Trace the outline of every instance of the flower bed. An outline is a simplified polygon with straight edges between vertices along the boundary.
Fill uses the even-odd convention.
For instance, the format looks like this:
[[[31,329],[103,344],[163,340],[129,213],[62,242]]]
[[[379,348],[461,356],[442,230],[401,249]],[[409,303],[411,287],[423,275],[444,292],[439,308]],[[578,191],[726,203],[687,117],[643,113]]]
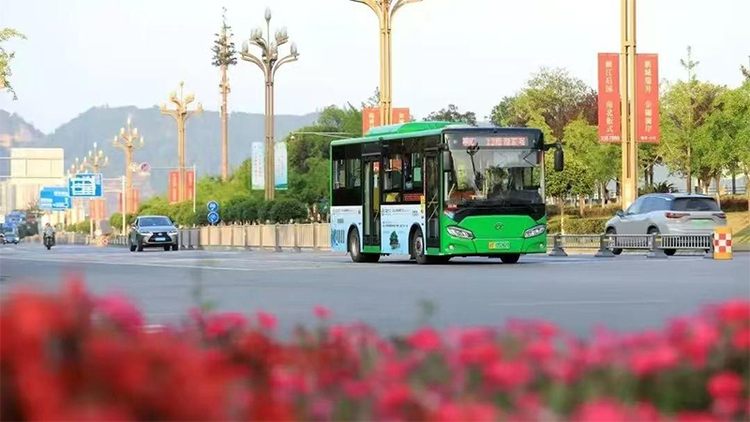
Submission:
[[[750,303],[744,299],[706,308],[698,316],[673,320],[663,329],[623,335],[599,329],[585,342],[544,321],[510,321],[501,329],[481,327],[438,331],[427,326],[400,338],[384,338],[363,324],[332,324],[331,310],[316,307],[317,327],[296,329],[292,341],[279,341],[275,335],[276,317],[261,311],[248,319],[239,314],[210,314],[194,312],[179,326],[155,330],[145,329],[141,315],[133,305],[120,297],[94,298],[78,283],[72,282],[58,295],[18,292],[7,296],[0,311],[0,420],[56,419],[61,420],[435,420],[579,421],[745,420],[749,419],[748,386],[750,351]]]

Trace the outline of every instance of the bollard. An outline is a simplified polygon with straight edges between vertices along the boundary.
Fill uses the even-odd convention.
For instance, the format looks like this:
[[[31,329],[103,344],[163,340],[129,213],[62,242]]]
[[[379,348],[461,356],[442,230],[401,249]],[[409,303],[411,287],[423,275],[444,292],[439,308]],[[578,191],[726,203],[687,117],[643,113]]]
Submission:
[[[716,227],[713,236],[713,259],[718,260],[732,260],[733,256],[732,247],[732,231],[730,226],[721,226],[720,227]]]
[[[280,245],[280,226],[277,222],[274,227],[275,240],[274,245],[274,252],[282,252],[282,249]]]
[[[593,256],[598,257],[615,257],[615,255],[609,248],[610,237],[604,234],[600,236],[600,248],[598,252]]]
[[[568,255],[564,250],[562,246],[562,239],[561,234],[556,234],[554,238],[553,245],[553,251],[548,255],[551,256],[568,256]]]
[[[661,236],[652,233],[650,243],[650,250],[648,254],[647,253],[647,258],[651,258],[664,259],[668,258],[664,251],[662,247],[662,240]]]

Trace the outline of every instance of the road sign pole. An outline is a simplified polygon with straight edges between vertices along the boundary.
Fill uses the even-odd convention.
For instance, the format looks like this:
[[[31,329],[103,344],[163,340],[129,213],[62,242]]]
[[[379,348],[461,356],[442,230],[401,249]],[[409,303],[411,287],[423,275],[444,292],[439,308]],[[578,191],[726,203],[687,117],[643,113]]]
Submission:
[[[93,218],[94,216],[92,211],[93,205],[93,198],[92,198],[90,199],[89,200],[89,210],[90,230],[90,238],[93,239],[94,235],[94,225]]]
[[[122,235],[124,236],[126,232],[127,209],[126,204],[127,206],[126,195],[127,185],[125,176],[123,176],[122,183]]]

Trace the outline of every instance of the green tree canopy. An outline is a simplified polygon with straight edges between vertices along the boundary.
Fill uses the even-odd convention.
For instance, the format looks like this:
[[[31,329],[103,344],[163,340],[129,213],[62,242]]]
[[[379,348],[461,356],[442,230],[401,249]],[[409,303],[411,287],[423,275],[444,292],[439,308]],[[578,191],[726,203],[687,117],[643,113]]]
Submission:
[[[430,113],[424,120],[427,121],[441,121],[463,123],[469,124],[474,126],[477,124],[476,113],[469,111],[461,113],[456,105],[450,103],[447,107],[435,112]]]
[[[6,90],[12,94],[14,100],[18,99],[17,98],[16,94],[11,84],[10,79],[12,73],[10,63],[15,56],[15,52],[8,52],[5,47],[6,42],[14,38],[26,39],[25,35],[14,29],[10,28],[5,28],[0,31],[0,90]]]

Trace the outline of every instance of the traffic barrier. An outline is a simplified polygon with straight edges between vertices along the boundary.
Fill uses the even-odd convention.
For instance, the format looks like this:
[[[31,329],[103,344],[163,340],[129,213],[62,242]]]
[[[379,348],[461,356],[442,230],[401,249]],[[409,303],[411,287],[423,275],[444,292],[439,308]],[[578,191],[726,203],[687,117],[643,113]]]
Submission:
[[[595,255],[595,257],[607,257],[607,258],[616,256],[609,247],[611,240],[609,235],[601,235],[600,238],[599,251]]]
[[[732,247],[732,231],[730,226],[720,226],[715,229],[713,236],[713,259],[718,260],[730,260],[733,258]]]
[[[647,253],[647,258],[666,259],[668,258],[663,248],[662,241],[662,236],[655,234],[651,234],[651,245],[648,255]]]
[[[549,256],[568,256],[568,255],[563,248],[562,243],[562,235],[557,233],[554,237],[553,244],[553,249]]]

